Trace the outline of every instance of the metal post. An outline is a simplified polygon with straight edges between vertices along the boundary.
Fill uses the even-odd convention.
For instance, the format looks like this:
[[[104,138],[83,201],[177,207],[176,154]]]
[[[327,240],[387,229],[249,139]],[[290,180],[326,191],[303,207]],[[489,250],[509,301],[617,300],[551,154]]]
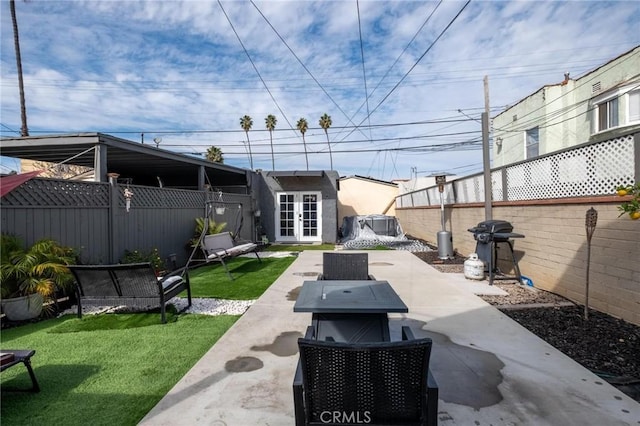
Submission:
[[[441,214],[441,229],[442,231],[446,231],[445,221],[445,217],[444,204],[443,192],[440,192],[440,196]]]
[[[118,248],[119,242],[117,236],[116,221],[118,210],[118,203],[119,199],[118,192],[118,184],[117,180],[120,175],[117,173],[108,173],[109,185],[109,216],[108,223],[109,245],[109,263],[117,263],[118,255]]]
[[[482,128],[483,150],[483,160],[485,207],[485,220],[492,220],[492,195],[491,172],[490,163],[489,140],[489,124],[488,115],[485,111],[482,115]]]
[[[488,78],[486,75],[483,80],[484,90],[485,110],[482,114],[482,130],[483,152],[484,189],[485,197],[485,220],[492,220],[492,194],[491,171],[490,157],[489,136],[490,131],[489,126],[489,114],[490,110]]]
[[[109,178],[107,175],[107,146],[98,143],[94,147],[94,181],[99,182],[109,182]]]

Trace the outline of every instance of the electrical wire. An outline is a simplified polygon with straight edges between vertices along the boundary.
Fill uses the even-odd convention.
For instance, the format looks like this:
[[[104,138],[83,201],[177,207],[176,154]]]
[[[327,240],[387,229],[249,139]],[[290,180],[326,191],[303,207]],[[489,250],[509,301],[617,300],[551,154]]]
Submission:
[[[440,0],[436,6],[427,17],[409,42],[404,48],[401,53],[397,56],[395,60],[387,70],[374,88],[372,92],[368,95],[367,99],[373,95],[390,73],[391,71],[399,61],[404,54],[415,40],[419,34],[421,32],[442,3],[443,0]],[[356,116],[365,104],[363,101],[352,116],[353,119]],[[367,114],[370,114],[367,103]]]
[[[520,120],[526,117],[528,117],[544,108],[548,108],[548,106],[565,97],[571,94],[589,83],[593,81],[597,78],[601,78],[601,74],[596,74],[594,69],[591,73],[595,74],[585,79],[586,76],[581,78],[582,81],[571,89],[567,91],[561,95],[547,102],[543,105],[528,112],[521,117],[519,117],[519,121],[518,126],[526,126],[539,118],[530,121],[523,124]],[[640,55],[640,51],[639,53],[632,54],[615,64],[614,67],[619,67],[628,61],[632,59],[637,55]],[[638,77],[638,74],[637,74],[629,79],[631,80]],[[601,68],[601,66],[597,68]],[[524,129],[520,130],[523,131]]]
[[[255,71],[266,90],[274,103],[282,115],[289,126],[293,130],[294,128],[292,124],[291,124],[286,115],[273,95],[254,62],[236,30],[235,29],[220,0],[216,0],[226,18],[237,39]]]
[[[472,0],[467,0],[467,1],[454,17],[450,21],[435,39],[409,69],[383,98],[371,112],[368,116],[363,119],[358,125],[358,127],[368,119],[370,115],[374,113],[391,95],[402,83],[406,78],[410,74],[426,55],[435,45],[449,29],[466,8]]]
[[[252,0],[250,2],[256,9],[265,21],[278,37],[287,48],[293,56],[322,91],[328,98],[338,109],[347,119],[349,123],[355,124],[347,114],[333,98],[320,82],[318,80],[304,63],[293,50],[267,18]]]
[[[549,117],[542,123],[546,122],[548,124],[542,124],[522,130],[500,130],[504,133],[521,133],[532,128],[549,128],[580,117],[591,113],[598,108],[598,104],[596,104],[582,112],[553,123],[548,123]],[[565,115],[568,112],[576,109],[586,103],[588,101],[583,101],[564,108],[553,113],[548,114],[552,119],[556,117]],[[501,154],[503,157],[517,149],[521,149],[524,147],[520,144],[514,144],[511,147]],[[640,88],[640,84],[639,84],[630,88],[616,96],[616,100],[623,96]]]
[[[360,45],[361,59],[363,75],[363,79],[365,96],[365,100],[368,120],[369,128],[369,136],[371,140],[372,138],[371,125],[369,105],[369,95],[367,85],[367,78],[365,62],[363,41],[362,34],[361,17],[360,15],[359,0],[356,0],[356,4],[358,24],[359,37]]]

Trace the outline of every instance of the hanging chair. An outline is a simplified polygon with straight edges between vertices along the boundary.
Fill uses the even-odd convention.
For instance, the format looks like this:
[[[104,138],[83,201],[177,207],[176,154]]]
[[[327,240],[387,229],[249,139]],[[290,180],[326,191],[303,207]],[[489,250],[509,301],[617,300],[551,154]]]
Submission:
[[[203,243],[205,238],[209,233],[211,220],[215,222],[215,214],[224,214],[229,205],[236,206],[237,210],[235,220],[235,226],[233,230],[229,232],[233,241],[238,243],[240,232],[243,226],[243,207],[241,203],[230,203],[224,201],[221,190],[217,192],[215,200],[205,202],[205,212],[202,230],[196,241],[194,242],[192,251],[187,261],[186,267],[188,268],[193,264],[198,267],[202,263],[206,263],[210,260],[209,255],[205,249]],[[201,251],[204,255],[204,259],[195,258],[198,251]]]

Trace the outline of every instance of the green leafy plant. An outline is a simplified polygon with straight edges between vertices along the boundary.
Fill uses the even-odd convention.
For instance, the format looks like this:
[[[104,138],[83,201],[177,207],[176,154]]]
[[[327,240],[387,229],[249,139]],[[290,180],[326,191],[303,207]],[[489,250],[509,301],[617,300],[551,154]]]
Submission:
[[[194,237],[190,241],[190,246],[193,247],[197,246],[200,237],[208,220],[207,235],[216,234],[222,232],[227,225],[227,223],[225,222],[216,223],[214,219],[208,218],[199,217],[195,219],[196,224]]]
[[[5,299],[18,297],[38,293],[46,300],[50,300],[57,289],[70,290],[73,285],[73,277],[66,265],[74,264],[76,259],[76,252],[71,248],[63,246],[51,239],[44,239],[37,242],[30,247],[25,247],[20,239],[14,235],[2,234],[1,239],[1,249],[0,279],[1,297]]]
[[[621,185],[616,188],[616,192],[620,197],[632,196],[632,198],[628,201],[623,202],[617,209],[621,211],[619,217],[627,213],[631,219],[634,220],[640,219],[640,183],[636,183],[635,185]]]
[[[156,274],[160,275],[167,270],[165,263],[160,254],[158,248],[153,248],[148,251],[134,250],[133,251],[125,250],[121,262],[126,264],[133,263],[143,263],[150,262]]]

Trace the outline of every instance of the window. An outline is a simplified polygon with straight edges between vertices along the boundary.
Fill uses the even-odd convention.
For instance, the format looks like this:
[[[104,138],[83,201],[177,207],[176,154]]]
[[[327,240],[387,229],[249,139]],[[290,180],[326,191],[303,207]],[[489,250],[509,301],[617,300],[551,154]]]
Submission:
[[[597,119],[598,126],[596,131],[603,131],[618,126],[618,98],[615,98],[596,105],[596,109]]]
[[[629,109],[628,120],[629,124],[634,123],[640,122],[640,90],[636,90],[629,93],[629,98],[628,96],[629,104]]]
[[[525,159],[528,159],[536,157],[539,155],[539,128],[535,127],[526,131],[525,144]]]

